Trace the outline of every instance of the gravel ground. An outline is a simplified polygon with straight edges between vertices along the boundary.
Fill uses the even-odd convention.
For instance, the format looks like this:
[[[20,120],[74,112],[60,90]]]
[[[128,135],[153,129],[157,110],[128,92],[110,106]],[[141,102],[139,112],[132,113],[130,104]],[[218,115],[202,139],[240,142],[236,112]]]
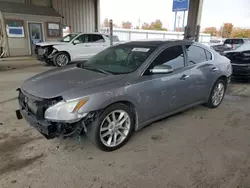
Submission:
[[[248,142],[250,135],[250,84],[235,83],[231,84],[223,102],[219,108],[213,110],[200,106],[191,109],[185,112],[155,123],[137,132],[125,146],[115,152],[109,153],[100,151],[93,146],[83,137],[79,143],[74,138],[63,140],[56,139],[48,141],[41,136],[23,120],[18,121],[14,113],[17,106],[16,98],[17,94],[16,90],[25,79],[35,74],[51,68],[39,64],[34,61],[21,62],[8,62],[0,63],[0,168],[0,188],[7,188],[93,188],[101,188],[114,187],[123,188],[128,187],[135,188],[139,187],[148,188],[180,188],[184,187],[203,188],[250,188],[250,142]]]

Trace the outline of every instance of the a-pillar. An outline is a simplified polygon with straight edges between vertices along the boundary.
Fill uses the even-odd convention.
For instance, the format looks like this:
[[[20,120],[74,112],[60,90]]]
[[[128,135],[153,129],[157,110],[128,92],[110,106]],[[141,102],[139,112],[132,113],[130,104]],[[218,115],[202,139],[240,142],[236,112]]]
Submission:
[[[187,26],[185,27],[185,31],[184,38],[187,39],[193,39],[196,41],[200,40],[199,39],[200,26],[202,10],[203,2],[203,0],[189,0],[189,6],[188,15]]]

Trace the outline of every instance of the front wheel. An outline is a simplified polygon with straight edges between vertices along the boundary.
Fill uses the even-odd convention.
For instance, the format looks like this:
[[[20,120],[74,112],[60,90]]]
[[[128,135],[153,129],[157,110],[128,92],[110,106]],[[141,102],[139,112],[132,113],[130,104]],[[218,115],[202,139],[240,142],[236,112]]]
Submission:
[[[69,63],[70,59],[69,55],[67,53],[63,52],[60,52],[58,53],[54,56],[53,61],[56,66],[61,67],[65,66]]]
[[[217,108],[221,103],[224,97],[226,89],[226,81],[222,79],[218,79],[215,83],[210,94],[208,101],[205,105],[206,106],[210,108]]]
[[[133,132],[135,123],[134,122],[134,116],[129,106],[128,106],[124,104],[119,103],[112,105],[104,110],[98,118],[90,125],[89,126],[87,130],[87,136],[91,142],[95,145],[100,149],[104,151],[113,151],[120,148],[121,147],[128,141],[131,136]]]

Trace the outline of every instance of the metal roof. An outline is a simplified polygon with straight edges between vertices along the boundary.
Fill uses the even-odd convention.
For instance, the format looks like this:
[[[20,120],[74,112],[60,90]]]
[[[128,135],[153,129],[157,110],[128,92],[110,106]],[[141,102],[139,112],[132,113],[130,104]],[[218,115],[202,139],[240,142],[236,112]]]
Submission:
[[[38,15],[47,16],[58,17],[62,17],[60,14],[51,7],[43,6],[39,6],[31,4],[17,3],[4,2],[0,2],[0,11],[2,11],[4,13],[12,13],[21,14]]]

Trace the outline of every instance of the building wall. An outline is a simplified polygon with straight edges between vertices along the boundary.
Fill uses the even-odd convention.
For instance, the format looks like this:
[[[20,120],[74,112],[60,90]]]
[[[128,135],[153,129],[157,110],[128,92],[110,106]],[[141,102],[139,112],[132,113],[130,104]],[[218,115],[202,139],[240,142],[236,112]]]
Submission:
[[[52,6],[52,4],[51,0],[30,0],[30,3],[35,5],[42,6]]]
[[[18,3],[26,3],[26,0],[0,0],[1,2],[5,2]]]
[[[28,26],[28,22],[42,22],[43,24],[43,32],[44,40],[47,41],[54,41],[59,39],[57,38],[49,38],[47,37],[46,28],[46,22],[61,22],[61,18],[51,17],[45,16],[27,15],[21,14],[3,13],[4,19],[16,19],[23,20],[24,22],[24,26],[25,38],[12,38],[8,37],[8,42],[9,46],[10,56],[23,56],[30,55],[31,53],[30,48],[30,44]]]
[[[95,2],[99,2],[99,0],[52,0],[52,7],[64,17],[63,20],[63,24],[67,26],[70,26],[72,32],[93,32],[97,30],[95,29],[99,30],[99,26],[98,22],[99,18],[99,12],[100,12],[97,6],[100,4]],[[96,17],[96,13],[97,11],[98,15]]]

